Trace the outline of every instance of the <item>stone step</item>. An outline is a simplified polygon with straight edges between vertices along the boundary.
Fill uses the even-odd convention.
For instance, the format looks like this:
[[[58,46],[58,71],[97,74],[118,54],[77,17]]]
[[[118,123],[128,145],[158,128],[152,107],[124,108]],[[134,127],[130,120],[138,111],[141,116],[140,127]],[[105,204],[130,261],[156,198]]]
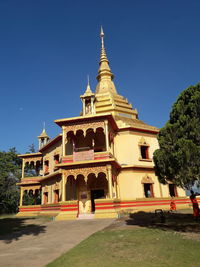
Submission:
[[[77,218],[78,219],[94,219],[94,214],[79,214]]]

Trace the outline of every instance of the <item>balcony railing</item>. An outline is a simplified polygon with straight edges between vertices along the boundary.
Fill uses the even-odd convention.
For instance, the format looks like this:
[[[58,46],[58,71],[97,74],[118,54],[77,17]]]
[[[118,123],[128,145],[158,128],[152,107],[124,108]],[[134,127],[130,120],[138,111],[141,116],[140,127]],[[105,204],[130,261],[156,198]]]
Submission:
[[[62,157],[62,163],[69,163],[81,161],[99,160],[108,159],[113,157],[112,154],[106,151],[104,152],[96,152],[92,149],[90,149],[86,150],[74,151],[72,155],[67,155]]]

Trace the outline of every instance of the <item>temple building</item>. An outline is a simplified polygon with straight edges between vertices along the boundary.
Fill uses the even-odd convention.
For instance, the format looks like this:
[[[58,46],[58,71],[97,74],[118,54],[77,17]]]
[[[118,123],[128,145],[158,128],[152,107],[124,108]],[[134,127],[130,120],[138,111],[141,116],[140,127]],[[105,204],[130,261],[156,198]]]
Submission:
[[[88,82],[85,92],[80,96],[82,103],[82,111],[80,116],[54,120],[60,128],[60,134],[51,140],[44,129],[38,137],[39,145],[39,151],[35,153],[19,155],[22,159],[22,178],[19,184],[21,192],[18,216],[50,214],[54,216],[56,220],[83,218],[98,218],[119,217],[120,213],[153,210],[158,208],[169,209],[172,196],[178,207],[183,207],[189,203],[184,190],[167,181],[165,185],[159,183],[154,171],[153,153],[158,147],[157,135],[160,129],[149,125],[138,119],[138,111],[132,107],[128,100],[119,94],[113,81],[114,76],[109,65],[104,44],[104,33],[101,28],[101,49],[96,91],[93,93]]]

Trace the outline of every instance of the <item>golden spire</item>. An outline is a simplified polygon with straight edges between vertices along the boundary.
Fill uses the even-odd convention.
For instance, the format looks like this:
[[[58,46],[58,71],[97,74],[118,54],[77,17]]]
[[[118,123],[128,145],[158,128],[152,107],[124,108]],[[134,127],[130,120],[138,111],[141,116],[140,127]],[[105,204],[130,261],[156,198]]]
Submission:
[[[43,128],[42,133],[37,137],[48,137],[48,136],[46,132],[45,126],[45,122],[43,122]]]
[[[109,63],[108,59],[107,58],[105,49],[104,44],[104,35],[106,34],[104,34],[102,26],[101,27],[100,37],[101,39],[101,46],[102,44],[101,49],[100,63],[104,61],[107,61]]]
[[[92,93],[90,86],[90,83],[89,76],[88,74],[87,79],[88,83],[87,81],[87,87],[85,92],[84,95],[91,95]]]
[[[109,92],[113,94],[117,94],[117,92],[114,84],[112,80],[113,80],[114,76],[109,66],[109,62],[107,57],[104,45],[104,34],[102,26],[101,27],[100,35],[101,41],[101,52],[99,66],[98,74],[97,78],[98,82],[96,89],[96,93],[105,93]]]
[[[46,132],[45,127],[45,121],[43,124],[43,129],[42,133],[38,136],[39,146],[39,150],[45,145],[46,145],[50,138],[49,137]]]

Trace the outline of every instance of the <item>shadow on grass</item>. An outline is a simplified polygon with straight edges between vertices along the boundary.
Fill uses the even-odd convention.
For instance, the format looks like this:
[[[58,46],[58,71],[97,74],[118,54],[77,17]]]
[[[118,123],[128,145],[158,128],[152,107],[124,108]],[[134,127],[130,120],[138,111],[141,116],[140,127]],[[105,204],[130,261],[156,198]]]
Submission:
[[[20,237],[30,235],[36,236],[40,234],[45,232],[45,230],[46,226],[38,224],[30,223],[29,224],[29,220],[35,220],[32,218],[17,218],[13,217],[15,218],[6,218],[0,219],[0,240],[2,240],[6,243],[10,243],[14,240],[19,240]]]
[[[200,233],[200,222],[195,222],[192,214],[171,213],[165,212],[167,213],[163,213],[164,217],[164,220],[161,215],[161,214],[152,213],[148,212],[136,212],[138,213],[130,214],[130,218],[126,220],[126,224],[129,225],[141,226],[142,227],[157,228],[165,231],[169,230],[173,231],[182,232]]]

